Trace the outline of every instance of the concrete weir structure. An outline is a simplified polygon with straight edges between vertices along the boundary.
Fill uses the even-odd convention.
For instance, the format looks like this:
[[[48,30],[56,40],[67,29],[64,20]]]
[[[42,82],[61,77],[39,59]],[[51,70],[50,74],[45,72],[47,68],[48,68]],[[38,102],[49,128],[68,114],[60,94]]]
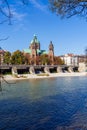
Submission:
[[[28,73],[29,74],[30,72],[30,74],[45,73],[55,73],[53,72],[58,73],[62,72],[60,73],[71,72],[69,73],[73,72],[77,72],[79,70],[79,66],[74,66],[60,65],[0,65],[0,70],[2,74],[11,73],[14,75]]]

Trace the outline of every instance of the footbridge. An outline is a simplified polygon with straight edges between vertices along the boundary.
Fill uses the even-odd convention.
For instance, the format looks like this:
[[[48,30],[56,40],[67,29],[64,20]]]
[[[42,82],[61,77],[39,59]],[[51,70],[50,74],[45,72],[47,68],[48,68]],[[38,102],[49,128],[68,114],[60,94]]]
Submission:
[[[33,74],[38,73],[55,73],[53,72],[57,73],[62,72],[60,73],[71,72],[69,73],[73,72],[77,72],[79,67],[80,66],[74,66],[60,65],[0,65],[0,72],[4,74],[9,73],[16,74],[31,73]]]

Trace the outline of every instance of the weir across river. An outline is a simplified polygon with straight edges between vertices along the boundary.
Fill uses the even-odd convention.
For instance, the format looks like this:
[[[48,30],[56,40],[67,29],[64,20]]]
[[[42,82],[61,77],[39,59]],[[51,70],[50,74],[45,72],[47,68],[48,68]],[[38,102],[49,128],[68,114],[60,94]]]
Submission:
[[[60,65],[0,65],[0,71],[2,74],[9,73],[15,74],[14,73],[20,74],[27,73],[52,73],[57,72],[55,73],[64,72],[77,72],[79,67],[80,66],[74,66]]]

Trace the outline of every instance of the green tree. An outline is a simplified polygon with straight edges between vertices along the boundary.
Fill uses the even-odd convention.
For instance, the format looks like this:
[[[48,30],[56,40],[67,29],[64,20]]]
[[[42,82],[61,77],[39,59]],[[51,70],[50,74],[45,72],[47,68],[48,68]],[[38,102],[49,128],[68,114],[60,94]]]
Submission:
[[[64,62],[60,57],[56,56],[54,58],[54,65],[63,65],[64,63]]]
[[[4,63],[6,64],[10,64],[11,62],[11,54],[8,50],[6,53],[5,51],[4,58]]]
[[[62,17],[67,17],[68,18],[74,16],[74,15],[86,17],[87,19],[87,0],[49,0],[50,5],[50,9],[58,15]]]
[[[50,64],[50,61],[47,54],[42,54],[40,57],[41,64],[45,65],[46,64]]]
[[[21,51],[18,50],[14,52],[11,57],[11,63],[14,64],[24,64],[25,62],[25,57]]]

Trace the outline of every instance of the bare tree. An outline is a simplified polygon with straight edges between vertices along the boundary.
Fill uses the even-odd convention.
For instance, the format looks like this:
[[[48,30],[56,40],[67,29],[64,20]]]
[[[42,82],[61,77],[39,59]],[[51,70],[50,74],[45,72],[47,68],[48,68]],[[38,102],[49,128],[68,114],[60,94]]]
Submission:
[[[0,0],[0,17],[1,15],[0,21],[1,19],[0,24],[3,24],[7,22],[10,24],[11,24],[11,19],[13,18],[12,9],[12,5],[15,5],[13,4],[17,2],[17,0],[13,1],[14,3],[10,2],[12,1],[6,0]],[[23,3],[23,5],[28,5],[29,0],[20,0],[21,3]]]
[[[11,7],[12,3],[11,4],[9,0],[0,0],[0,25],[1,25],[7,22],[10,26],[12,22],[11,21],[13,17],[12,11]],[[1,63],[0,65],[0,91],[2,91],[2,86],[1,88],[2,83],[2,80],[8,84],[13,84],[15,83],[10,83],[6,80],[5,79],[2,73],[1,67]],[[28,0],[19,0],[24,4],[22,5],[27,5],[28,4]],[[9,37],[8,36],[4,38],[0,38],[0,42],[8,39]],[[18,0],[14,1],[14,2],[18,2],[16,1]],[[0,54],[0,58],[1,60],[1,56]]]
[[[19,0],[20,1],[14,0],[12,2],[8,0],[0,0],[0,24],[2,26],[2,24],[7,23],[10,25],[12,24],[12,19],[14,17],[14,14],[13,14],[12,8],[14,6],[14,4],[16,4],[16,2],[21,2],[23,5],[28,5],[29,2],[29,0]],[[5,38],[0,38],[0,41],[7,40],[8,39],[8,37],[5,37]],[[17,3],[17,5],[20,3]],[[12,3],[12,2],[14,2]]]
[[[9,85],[16,84],[16,82],[8,82],[0,72],[0,93],[2,90],[2,81]]]
[[[1,37],[0,42],[8,39],[10,37],[8,36],[4,38],[2,38]]]
[[[49,0],[50,6],[50,10],[51,8],[52,12],[54,12],[58,15],[62,17],[66,17],[69,18],[73,16],[81,16],[87,18],[87,0]]]
[[[9,0],[1,0],[0,5],[0,13],[3,19],[3,21],[1,18],[0,24],[2,24],[8,21],[10,25],[11,23],[11,17],[12,17],[10,5],[8,1]]]
[[[7,0],[0,0],[0,25],[5,24],[3,23],[8,23],[10,25],[13,23],[11,22],[13,17],[14,17],[12,13],[11,5],[12,5],[11,1]],[[12,83],[11,83],[6,80],[5,79],[2,73],[1,67],[1,63],[0,66],[0,91],[2,91],[2,86],[1,88],[2,82],[2,80],[8,84],[13,84],[16,82]],[[21,0],[19,1],[23,3],[23,5],[28,5],[29,0]],[[0,42],[8,39],[9,37],[8,36],[4,38],[0,38]],[[16,1],[18,0],[14,1],[14,2],[18,2]],[[0,54],[0,58],[1,60],[1,56]]]

